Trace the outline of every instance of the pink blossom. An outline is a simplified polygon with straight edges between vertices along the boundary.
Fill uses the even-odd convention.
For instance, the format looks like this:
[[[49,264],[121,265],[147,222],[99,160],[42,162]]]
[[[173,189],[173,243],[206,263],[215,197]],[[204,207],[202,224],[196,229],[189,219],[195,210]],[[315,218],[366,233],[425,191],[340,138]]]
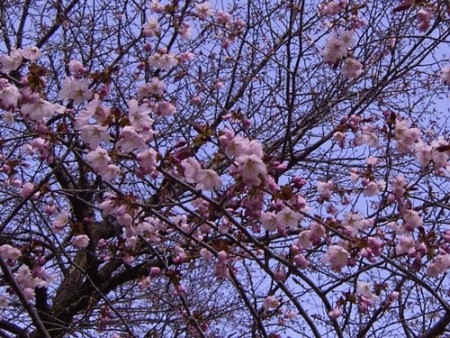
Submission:
[[[330,263],[332,269],[335,271],[339,272],[343,267],[347,265],[349,260],[350,256],[349,252],[342,247],[338,245],[333,245],[328,248],[328,250],[321,260],[322,263]]]
[[[269,310],[276,309],[279,305],[279,301],[276,297],[272,296],[269,296],[265,298],[263,302],[263,307],[264,309]]]
[[[228,278],[230,277],[230,273],[228,265],[226,262],[222,263],[220,262],[215,265],[215,269],[214,272],[217,278],[222,279]]]
[[[426,273],[431,277],[436,277],[440,274],[445,273],[450,267],[450,254],[442,254],[438,256],[433,261],[428,267],[427,266]]]
[[[117,204],[114,200],[118,197],[115,195],[110,193],[106,193],[104,196],[104,201],[99,204],[99,208],[102,210],[102,214],[103,216],[107,216],[113,214],[117,209]]]
[[[109,164],[103,169],[99,172],[104,182],[108,182],[116,178],[117,176],[120,172],[120,170],[118,166],[111,164]]]
[[[333,65],[348,54],[348,49],[353,45],[354,41],[353,37],[354,33],[353,31],[340,30],[334,35],[329,38],[325,43],[325,48],[321,52],[323,59],[324,63]]]
[[[390,304],[394,302],[398,299],[399,295],[399,292],[397,291],[393,291],[393,292],[389,294],[386,298],[386,303],[389,304]]]
[[[380,160],[376,157],[369,157],[367,158],[366,159],[366,163],[371,166],[373,167],[377,165],[379,161]]]
[[[19,193],[19,194],[22,198],[26,198],[30,196],[34,189],[34,184],[33,184],[29,182],[23,185]]]
[[[285,282],[287,277],[286,272],[283,268],[277,268],[273,273],[273,277],[275,281],[280,283],[281,282]]]
[[[366,313],[371,305],[371,302],[364,296],[359,296],[358,298],[357,307],[358,305],[358,310],[363,313]]]
[[[338,61],[347,54],[347,49],[344,45],[337,37],[333,36],[326,41],[325,47],[320,53],[323,58],[324,63],[332,65],[337,64]]]
[[[8,73],[19,68],[22,63],[23,58],[21,49],[13,49],[9,55],[4,54],[0,54],[0,71],[4,73]]]
[[[56,215],[54,220],[52,221],[52,225],[55,230],[58,231],[59,231],[64,228],[64,227],[69,221],[68,213],[67,212],[63,212]]]
[[[401,197],[405,194],[406,190],[407,183],[403,175],[401,174],[397,176],[396,176],[393,181],[392,183],[393,185],[393,194],[397,197]]]
[[[320,182],[322,181],[317,182],[317,191],[322,198],[324,199],[328,199],[330,198],[334,188],[334,185],[333,181],[330,180],[326,182]]]
[[[430,26],[431,13],[429,11],[422,9],[421,9],[417,11],[416,15],[416,19],[418,22],[418,23],[417,27],[420,32],[425,32]]]
[[[128,208],[126,205],[121,205],[115,210],[116,212],[116,219],[119,224],[126,227],[130,227],[133,223],[133,210]],[[131,236],[135,235],[134,234],[134,229],[129,228],[127,233]]]
[[[15,85],[10,84],[7,80],[3,79],[0,79],[0,109],[7,110],[13,110],[17,107],[20,96],[20,93],[18,89]]]
[[[33,62],[37,60],[41,55],[41,52],[38,47],[32,46],[34,47],[29,46],[22,49],[22,56],[27,59]]]
[[[0,246],[0,257],[4,259],[7,259],[15,261],[20,257],[21,257],[21,252],[19,249],[15,248],[8,244],[3,244],[5,245]]]
[[[280,188],[278,184],[277,184],[272,176],[267,176],[266,179],[265,184],[265,188],[266,186],[267,190],[273,193],[274,193],[280,190]],[[293,204],[293,208],[295,209],[297,208],[299,204],[296,204],[296,200],[292,201]],[[295,207],[294,205],[295,203]]]
[[[220,131],[220,135],[218,140],[221,147],[226,148],[232,143],[235,137],[235,135],[233,131],[228,129],[225,129]],[[226,152],[228,156],[234,156],[237,150],[235,146],[234,145],[231,149],[230,147],[230,153],[227,149]]]
[[[263,151],[263,147],[261,143],[259,141],[255,140],[251,140],[243,145],[242,152],[243,150],[243,154],[248,155],[254,155],[260,158],[263,158],[264,154]]]
[[[206,259],[206,261],[211,259],[212,255],[212,253],[206,249],[205,248],[201,248],[203,249],[200,249],[200,255],[205,261]]]
[[[414,148],[414,144],[419,141],[420,135],[420,131],[416,128],[410,128],[409,123],[405,120],[397,120],[395,126],[395,135],[397,142],[397,149],[402,153],[408,153],[412,152]]]
[[[160,26],[158,20],[155,18],[150,18],[146,24],[144,24],[143,28],[143,32],[145,36],[150,37],[158,36],[160,33]]]
[[[442,238],[446,243],[450,243],[450,230],[447,230],[442,233]]]
[[[339,29],[337,32],[337,36],[341,39],[342,43],[346,48],[350,48],[355,42],[354,36],[355,32],[353,30],[349,30]]]
[[[207,190],[212,190],[220,188],[222,184],[222,182],[218,175],[214,170],[210,169],[203,169],[201,170],[200,170],[196,178],[197,187],[198,189]]]
[[[182,64],[186,64],[190,62],[195,59],[195,54],[191,52],[182,52],[176,56],[178,63]]]
[[[369,197],[378,195],[380,192],[380,188],[383,189],[385,185],[385,182],[381,181],[376,182],[372,181],[369,181],[365,186],[363,191],[363,195]]]
[[[76,118],[75,124],[75,128],[79,130],[79,129],[88,124],[88,123],[91,118],[97,122],[103,122],[110,114],[109,108],[102,106],[98,95],[95,93],[94,99],[89,102],[84,109],[80,111],[80,112]]]
[[[285,312],[283,316],[285,316],[283,317],[289,320],[293,320],[297,317],[297,313],[296,315],[295,311],[293,311],[289,310]]]
[[[150,56],[148,60],[150,66],[157,69],[170,70],[170,69],[178,64],[178,62],[174,55],[169,53],[164,53],[156,52],[156,53]]]
[[[404,212],[403,211],[402,216],[406,226],[406,229],[410,231],[423,226],[423,221],[421,217],[419,215],[417,211],[412,210],[408,210]]]
[[[237,136],[230,140],[230,135],[226,135],[229,140],[228,147],[227,145],[226,152],[228,156],[239,157],[243,155],[253,155],[259,158],[263,158],[263,151],[262,144],[255,140],[251,141],[247,139],[240,136]]]
[[[298,254],[294,256],[294,261],[297,267],[298,267],[301,269],[305,269],[309,267],[310,266],[310,262],[307,260],[305,256],[301,254]]]
[[[130,122],[135,131],[140,133],[140,136],[146,140],[152,139],[153,135],[153,129],[152,131],[153,120],[149,116],[151,109],[145,104],[139,105],[138,101],[133,99],[128,101],[129,117]]]
[[[26,103],[21,106],[21,112],[23,116],[29,119],[34,122],[41,123],[45,122],[49,117],[53,116],[55,112],[62,114],[65,110],[65,107],[57,104],[53,104],[47,101],[41,99],[34,103]]]
[[[3,120],[6,126],[10,127],[14,124],[15,120],[14,115],[12,111],[6,111],[3,115]],[[2,109],[6,110],[6,108],[2,108],[1,105],[2,104],[0,100],[0,109]]]
[[[341,73],[346,77],[351,80],[355,79],[360,76],[363,72],[362,68],[363,68],[362,64],[355,59],[350,57],[346,57],[344,61],[343,65],[341,69]]]
[[[125,265],[129,266],[134,262],[135,258],[135,257],[131,255],[125,254],[123,258],[123,261]]]
[[[370,248],[372,253],[377,256],[381,255],[383,248],[385,244],[380,238],[373,237],[369,237],[367,241],[367,243]]]
[[[27,300],[33,299],[35,295],[34,289],[37,287],[47,287],[49,278],[47,280],[37,277],[33,277],[32,273],[27,265],[22,264],[14,275],[16,281],[21,288],[24,296]]]
[[[226,153],[229,156],[239,157],[245,153],[244,149],[249,142],[249,140],[241,136],[238,136],[234,137],[234,133],[230,131],[226,130],[224,135],[222,136],[221,143],[224,147],[226,143]],[[224,141],[228,141],[225,143]]]
[[[143,278],[139,281],[138,285],[141,290],[146,289],[150,287],[151,285],[151,278],[149,277],[145,277],[147,278]],[[120,338],[119,336],[118,338]]]
[[[150,236],[154,234],[154,227],[149,222],[145,221],[143,222],[141,222],[135,227],[134,232],[136,236],[146,236],[150,235]]]
[[[68,65],[69,69],[69,71],[74,77],[78,79],[82,77],[84,74],[86,70],[80,62],[76,60],[71,60]]]
[[[191,24],[187,21],[183,21],[178,28],[178,32],[182,40],[188,40],[191,38],[192,34],[192,29]],[[179,62],[181,62],[183,61],[180,61],[179,56],[177,58]]]
[[[202,169],[200,163],[194,158],[191,157],[186,159],[181,162],[181,165],[184,169],[184,178],[185,176],[187,182],[189,183],[193,183],[197,182],[200,172]]]
[[[146,150],[137,154],[136,158],[139,164],[145,171],[145,173],[151,174],[156,168],[157,158],[158,153],[153,149],[150,148]]]
[[[432,158],[432,147],[426,144],[421,141],[420,141],[416,143],[415,148],[415,156],[417,160],[422,168],[426,167],[428,165]]]
[[[365,298],[370,304],[371,305],[379,299],[379,297],[372,293],[370,284],[365,282],[359,281],[357,281],[357,285],[356,292],[357,295],[365,297]]]
[[[31,272],[28,266],[24,264],[22,264],[17,271],[15,275],[16,282],[20,284],[22,286],[34,286],[34,282],[32,279]]]
[[[353,235],[363,227],[362,218],[358,213],[348,212],[346,212],[346,213],[343,220],[342,221],[342,225],[349,233]]]
[[[345,139],[346,136],[345,133],[341,132],[335,132],[333,135],[333,137],[338,143],[341,148],[344,147]]]
[[[78,235],[73,237],[72,240],[72,245],[76,248],[84,248],[88,246],[90,241],[89,237],[87,235],[83,234],[82,235]]]
[[[367,24],[366,21],[356,15],[351,15],[350,20],[351,24],[350,27],[352,30],[364,28],[363,27]]]
[[[244,28],[245,26],[246,28],[246,22],[242,19],[239,18],[234,20],[233,25],[236,30],[240,30]]]
[[[73,100],[73,102],[76,106],[84,101],[89,100],[92,96],[92,92],[89,88],[89,84],[87,79],[79,79],[67,77],[66,78],[63,83],[63,85],[58,95],[58,99],[66,99]]]
[[[450,156],[450,154],[448,151],[444,151],[436,150],[440,147],[449,145],[447,141],[441,137],[439,137],[439,138],[431,143],[431,147],[433,148],[432,153],[432,159],[435,167],[438,168],[445,167],[448,165],[448,161]]]
[[[379,145],[378,137],[375,131],[376,131],[374,126],[370,124],[364,124],[361,128],[362,133],[355,138],[354,143],[355,145],[359,145],[366,144],[369,146],[377,148]]]
[[[44,212],[48,215],[54,215],[57,211],[57,207],[53,204],[46,204],[44,207]]]
[[[304,249],[308,248],[311,244],[310,238],[311,236],[311,230],[305,230],[301,232],[300,233],[297,242],[297,246],[302,249]]]
[[[127,126],[122,128],[120,132],[120,137],[119,141],[115,145],[117,150],[122,154],[134,151],[134,150],[141,151],[146,150],[146,145],[144,137],[148,136],[140,130],[139,135],[133,126]]]
[[[175,106],[170,103],[166,101],[161,101],[157,106],[156,113],[158,116],[165,117],[171,116],[175,114],[176,113],[176,109]]]
[[[213,13],[211,6],[209,2],[202,2],[204,3],[197,4],[195,5],[196,9],[196,13],[197,17],[201,20],[204,20],[211,16]]]
[[[345,7],[345,2],[341,1],[337,3],[333,1],[329,1],[331,2],[324,3],[319,5],[319,10],[320,14],[325,15],[334,16],[332,15],[337,15],[341,13]]]
[[[30,300],[34,298],[35,296],[35,292],[34,288],[31,288],[27,287],[22,290],[23,296],[24,296],[26,300]]]
[[[410,236],[406,235],[401,235],[399,239],[399,241],[396,247],[396,253],[399,255],[406,254],[404,253],[413,254],[415,251],[415,243],[414,239]]]
[[[360,179],[361,175],[357,172],[351,172],[350,175],[350,177],[352,184],[356,184],[359,179]]]
[[[140,99],[144,98],[149,97],[152,95],[155,95],[161,97],[163,96],[165,88],[165,85],[163,81],[156,77],[153,77],[150,82],[146,83],[142,86],[138,87],[137,93],[137,97]]]
[[[220,25],[226,25],[230,23],[232,19],[232,18],[231,14],[228,13],[221,10],[218,10],[216,14],[216,23]]]
[[[440,79],[445,83],[443,84],[450,86],[450,66],[446,66],[442,68],[441,73]]]
[[[109,140],[110,137],[107,131],[106,127],[98,124],[93,125],[86,125],[80,128],[80,139],[84,142],[89,145],[89,148],[94,149],[100,146],[101,143]]]
[[[160,1],[158,0],[151,0],[147,5],[147,6],[152,12],[157,13],[159,14],[164,13],[165,7],[164,5],[160,4]]]
[[[238,169],[241,175],[243,180],[246,185],[254,186],[258,186],[261,184],[261,180],[267,176],[267,170],[266,166],[258,156],[254,155],[243,155],[236,159]]]
[[[50,144],[48,140],[44,139],[39,137],[40,138],[36,138],[30,141],[29,145],[33,150],[37,150],[39,153],[43,158],[47,158],[49,155],[49,148]],[[30,154],[32,153],[31,151]]]
[[[341,316],[342,315],[342,311],[340,306],[337,306],[331,310],[328,314],[330,318],[330,319],[334,320]]]
[[[107,166],[108,166],[111,160],[106,150],[100,147],[97,147],[96,149],[90,152],[86,155],[86,159],[89,165],[98,173],[102,172],[103,169]]]
[[[309,241],[310,240],[314,245],[319,244],[322,240],[322,238],[325,238],[326,234],[325,229],[321,224],[314,222],[310,225]]]
[[[263,227],[266,231],[273,231],[277,230],[276,221],[276,214],[273,212],[262,212],[260,216],[260,220]]]

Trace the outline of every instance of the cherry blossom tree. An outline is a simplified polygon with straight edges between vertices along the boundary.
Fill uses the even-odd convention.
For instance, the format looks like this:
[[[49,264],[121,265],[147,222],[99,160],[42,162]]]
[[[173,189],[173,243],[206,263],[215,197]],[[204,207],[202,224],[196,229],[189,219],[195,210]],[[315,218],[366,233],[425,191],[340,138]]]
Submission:
[[[266,337],[435,337],[449,335],[450,313],[450,255],[449,113],[450,58],[450,2],[439,0],[421,1],[285,0],[279,1],[125,0],[0,1],[0,195],[2,210],[0,217],[0,337]]]

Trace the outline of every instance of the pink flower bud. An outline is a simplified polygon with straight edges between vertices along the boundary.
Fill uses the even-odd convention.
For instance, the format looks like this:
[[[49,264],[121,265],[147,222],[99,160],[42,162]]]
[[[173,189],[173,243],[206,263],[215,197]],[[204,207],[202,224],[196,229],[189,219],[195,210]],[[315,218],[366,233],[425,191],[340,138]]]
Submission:
[[[267,310],[269,310],[277,308],[279,306],[279,302],[277,298],[273,296],[269,296],[265,298],[263,302],[263,307]]]
[[[191,98],[191,103],[194,105],[200,105],[202,101],[202,98],[199,96],[195,96]]]
[[[386,301],[389,304],[394,303],[392,302],[396,301],[399,296],[399,292],[395,291],[392,292],[392,293],[387,296]]]
[[[308,268],[310,264],[310,262],[301,254],[296,254],[298,255],[294,256],[294,261],[297,266],[302,269]]]
[[[22,198],[26,198],[29,197],[32,192],[34,188],[34,185],[31,183],[25,183],[22,187],[22,188],[19,194]]]
[[[218,254],[218,260],[220,263],[224,263],[227,259],[228,255],[226,254],[228,253],[222,250]]]
[[[341,307],[337,306],[328,313],[329,317],[333,320],[336,319],[342,315]]]
[[[149,275],[152,278],[158,277],[161,273],[161,269],[158,267],[151,267]]]
[[[284,270],[283,269],[279,269],[274,272],[274,277],[275,281],[280,282],[284,282],[286,279],[286,274]]]

